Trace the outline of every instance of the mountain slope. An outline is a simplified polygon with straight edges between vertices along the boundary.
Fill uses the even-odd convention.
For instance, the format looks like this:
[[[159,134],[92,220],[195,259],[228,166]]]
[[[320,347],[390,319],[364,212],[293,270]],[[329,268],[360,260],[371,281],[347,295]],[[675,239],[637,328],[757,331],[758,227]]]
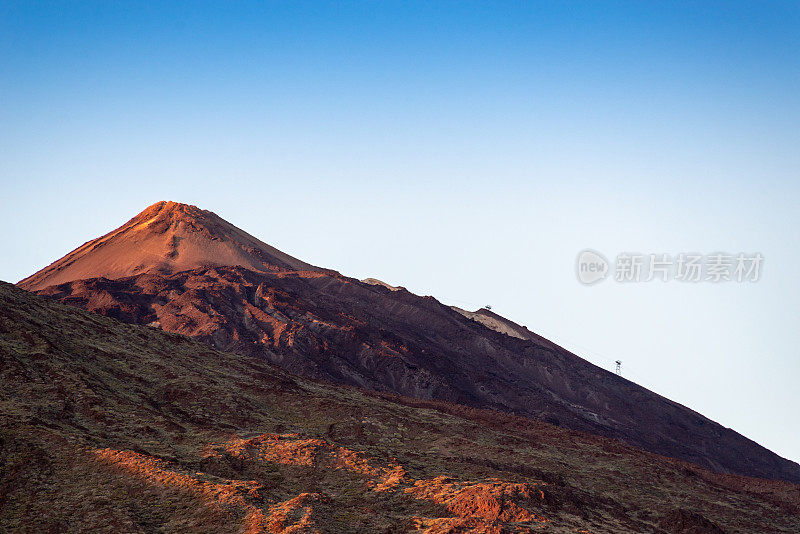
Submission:
[[[468,318],[478,322],[495,331],[517,338],[546,343],[546,339],[530,331],[525,327],[511,321],[485,308],[482,308],[474,312],[467,311],[455,306],[450,306],[453,310]]]
[[[19,282],[19,286],[28,290],[38,290],[50,285],[75,280],[98,277],[116,278],[149,272],[171,273],[201,267],[218,265],[241,266],[257,271],[286,269],[299,270],[316,270],[316,268],[286,254],[255,238],[212,213],[189,205],[163,201],[152,205],[119,228],[101,237],[88,242],[46,268]]]
[[[800,482],[800,466],[778,456],[750,440],[678,404],[597,367],[541,337],[490,312],[457,312],[430,297],[419,297],[404,289],[357,281],[329,270],[253,269],[237,266],[217,266],[174,272],[153,271],[116,279],[110,277],[77,280],[40,289],[41,293],[95,312],[136,324],[151,324],[164,330],[197,337],[217,348],[261,356],[291,371],[309,377],[423,399],[435,399],[508,412],[618,439],[649,451],[685,460],[719,471]],[[47,283],[47,272],[27,279]]]
[[[644,452],[614,441],[520,418],[438,402],[426,402],[326,385],[286,374],[257,358],[221,352],[190,338],[123,323],[39,297],[0,282],[0,531],[73,532],[151,532],[155,531],[352,533],[359,532],[527,532],[574,533],[799,532],[800,487],[788,483],[714,474],[690,464]]]

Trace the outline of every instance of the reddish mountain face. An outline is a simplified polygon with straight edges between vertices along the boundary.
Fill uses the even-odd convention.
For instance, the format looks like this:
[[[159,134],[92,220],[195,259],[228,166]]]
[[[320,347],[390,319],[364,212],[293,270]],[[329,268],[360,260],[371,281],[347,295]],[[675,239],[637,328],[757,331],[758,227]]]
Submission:
[[[138,229],[149,219],[142,214],[108,236],[115,236],[114,246],[142,270],[142,274],[116,277],[112,271],[101,278],[63,280],[73,264],[66,258],[79,258],[84,266],[94,264],[94,249],[87,244],[41,272],[21,282],[21,286],[98,313],[125,321],[197,337],[218,348],[264,357],[285,368],[305,376],[423,399],[434,399],[500,410],[618,439],[653,452],[689,461],[718,471],[800,482],[800,467],[740,435],[680,405],[595,366],[522,327],[491,313],[471,314],[449,308],[433,298],[417,296],[401,288],[392,289],[379,284],[360,282],[331,271],[312,268],[274,249],[259,249],[266,259],[257,270],[249,265],[221,266],[210,261],[195,268],[181,269],[186,263],[138,258],[124,246],[124,227]],[[156,214],[181,231],[199,234],[184,238],[179,256],[193,259],[202,255],[185,245],[203,243],[202,236],[215,234],[193,218],[191,227],[181,215],[198,209],[179,205],[166,205],[171,214]],[[226,222],[240,243],[257,241]],[[136,234],[138,242],[151,242],[157,238]],[[214,245],[232,251],[236,246],[226,242]],[[202,211],[213,222],[220,218]]]
[[[116,230],[86,243],[44,269],[18,283],[24,289],[35,291],[51,285],[69,281],[96,277],[117,278],[150,272],[169,273],[209,266],[241,266],[255,271],[296,270],[313,270],[317,269],[266,244],[227,222],[212,212],[183,204],[162,201],[154,204]]]

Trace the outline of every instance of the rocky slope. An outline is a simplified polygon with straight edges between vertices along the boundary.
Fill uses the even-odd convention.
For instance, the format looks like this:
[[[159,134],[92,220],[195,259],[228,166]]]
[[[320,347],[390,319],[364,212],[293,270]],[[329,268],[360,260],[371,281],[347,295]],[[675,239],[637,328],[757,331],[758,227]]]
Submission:
[[[188,205],[162,201],[149,207],[119,228],[103,236],[88,242],[46,268],[19,282],[20,287],[30,290],[37,290],[56,283],[96,277],[117,278],[149,272],[171,273],[201,267],[218,265],[241,266],[258,271],[269,271],[283,269],[312,270],[316,268],[284,253],[257,239],[210,212]]]
[[[527,419],[435,401],[425,401],[336,387],[289,375],[260,358],[222,352],[191,338],[119,322],[0,284],[0,532],[201,532],[344,533],[372,532],[577,533],[792,533],[800,531],[800,488],[790,483],[716,474],[684,462],[648,453],[615,441]]]
[[[183,271],[158,259],[138,275],[74,280],[59,284],[69,265],[52,275],[52,266],[20,283],[21,287],[40,288],[41,293],[89,310],[135,324],[149,324],[167,331],[198,337],[216,348],[264,357],[286,369],[308,377],[424,399],[434,399],[508,412],[618,439],[650,451],[695,463],[718,471],[800,482],[800,467],[699,414],[595,366],[530,331],[488,311],[471,313],[453,310],[430,297],[420,297],[403,289],[355,280],[330,271],[291,268],[288,264],[255,270],[248,266],[205,266]],[[174,204],[170,215],[160,214],[180,227],[191,227],[181,217],[197,209]],[[209,232],[192,218],[194,235],[181,243],[200,243]],[[81,253],[84,262],[92,262],[93,252]],[[123,240],[114,245],[123,250]]]

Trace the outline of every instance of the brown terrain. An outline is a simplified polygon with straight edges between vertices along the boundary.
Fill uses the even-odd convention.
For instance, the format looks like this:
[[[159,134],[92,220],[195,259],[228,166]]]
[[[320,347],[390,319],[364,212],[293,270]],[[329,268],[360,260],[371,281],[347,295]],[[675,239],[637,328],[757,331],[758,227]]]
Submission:
[[[243,267],[257,271],[270,271],[287,269],[312,270],[317,269],[262,242],[225,221],[213,213],[193,206],[171,202],[160,202],[151,206],[116,230],[86,243],[51,265],[20,282],[20,286],[33,291],[55,284],[81,279],[98,277],[119,278],[149,272],[173,273],[202,266],[222,265]]]
[[[534,333],[487,310],[469,312],[445,306],[432,297],[419,296],[373,279],[363,282],[301,262],[257,240],[208,211],[181,204],[161,202],[150,207],[117,230],[86,244],[20,283],[20,287],[122,321],[195,337],[218,349],[259,357],[304,377],[425,400],[435,400],[500,411],[616,439],[651,452],[683,460],[720,472],[800,482],[800,466],[683,406],[595,366]]]
[[[288,374],[262,357],[220,351],[199,340],[105,317],[0,283],[0,532],[79,532],[404,533],[671,533],[800,533],[800,488],[792,483],[715,473],[686,462],[642,451],[622,442],[521,417],[435,400],[422,400],[328,384]]]

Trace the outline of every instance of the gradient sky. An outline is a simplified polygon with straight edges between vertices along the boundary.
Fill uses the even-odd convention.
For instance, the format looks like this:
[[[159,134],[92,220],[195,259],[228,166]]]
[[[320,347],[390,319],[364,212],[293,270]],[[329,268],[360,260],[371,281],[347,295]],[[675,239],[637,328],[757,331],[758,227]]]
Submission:
[[[118,226],[157,200],[176,200],[209,209],[274,246],[307,261],[358,277],[373,276],[469,309],[492,303],[495,310],[608,369],[621,358],[624,376],[692,408],[791,459],[800,461],[800,243],[800,4],[793,2],[218,2],[3,2],[0,10],[0,279],[16,282],[83,243]],[[618,253],[759,252],[766,258],[760,282],[748,284],[604,283],[587,288],[576,281],[574,259],[583,248],[593,248],[613,259]]]

